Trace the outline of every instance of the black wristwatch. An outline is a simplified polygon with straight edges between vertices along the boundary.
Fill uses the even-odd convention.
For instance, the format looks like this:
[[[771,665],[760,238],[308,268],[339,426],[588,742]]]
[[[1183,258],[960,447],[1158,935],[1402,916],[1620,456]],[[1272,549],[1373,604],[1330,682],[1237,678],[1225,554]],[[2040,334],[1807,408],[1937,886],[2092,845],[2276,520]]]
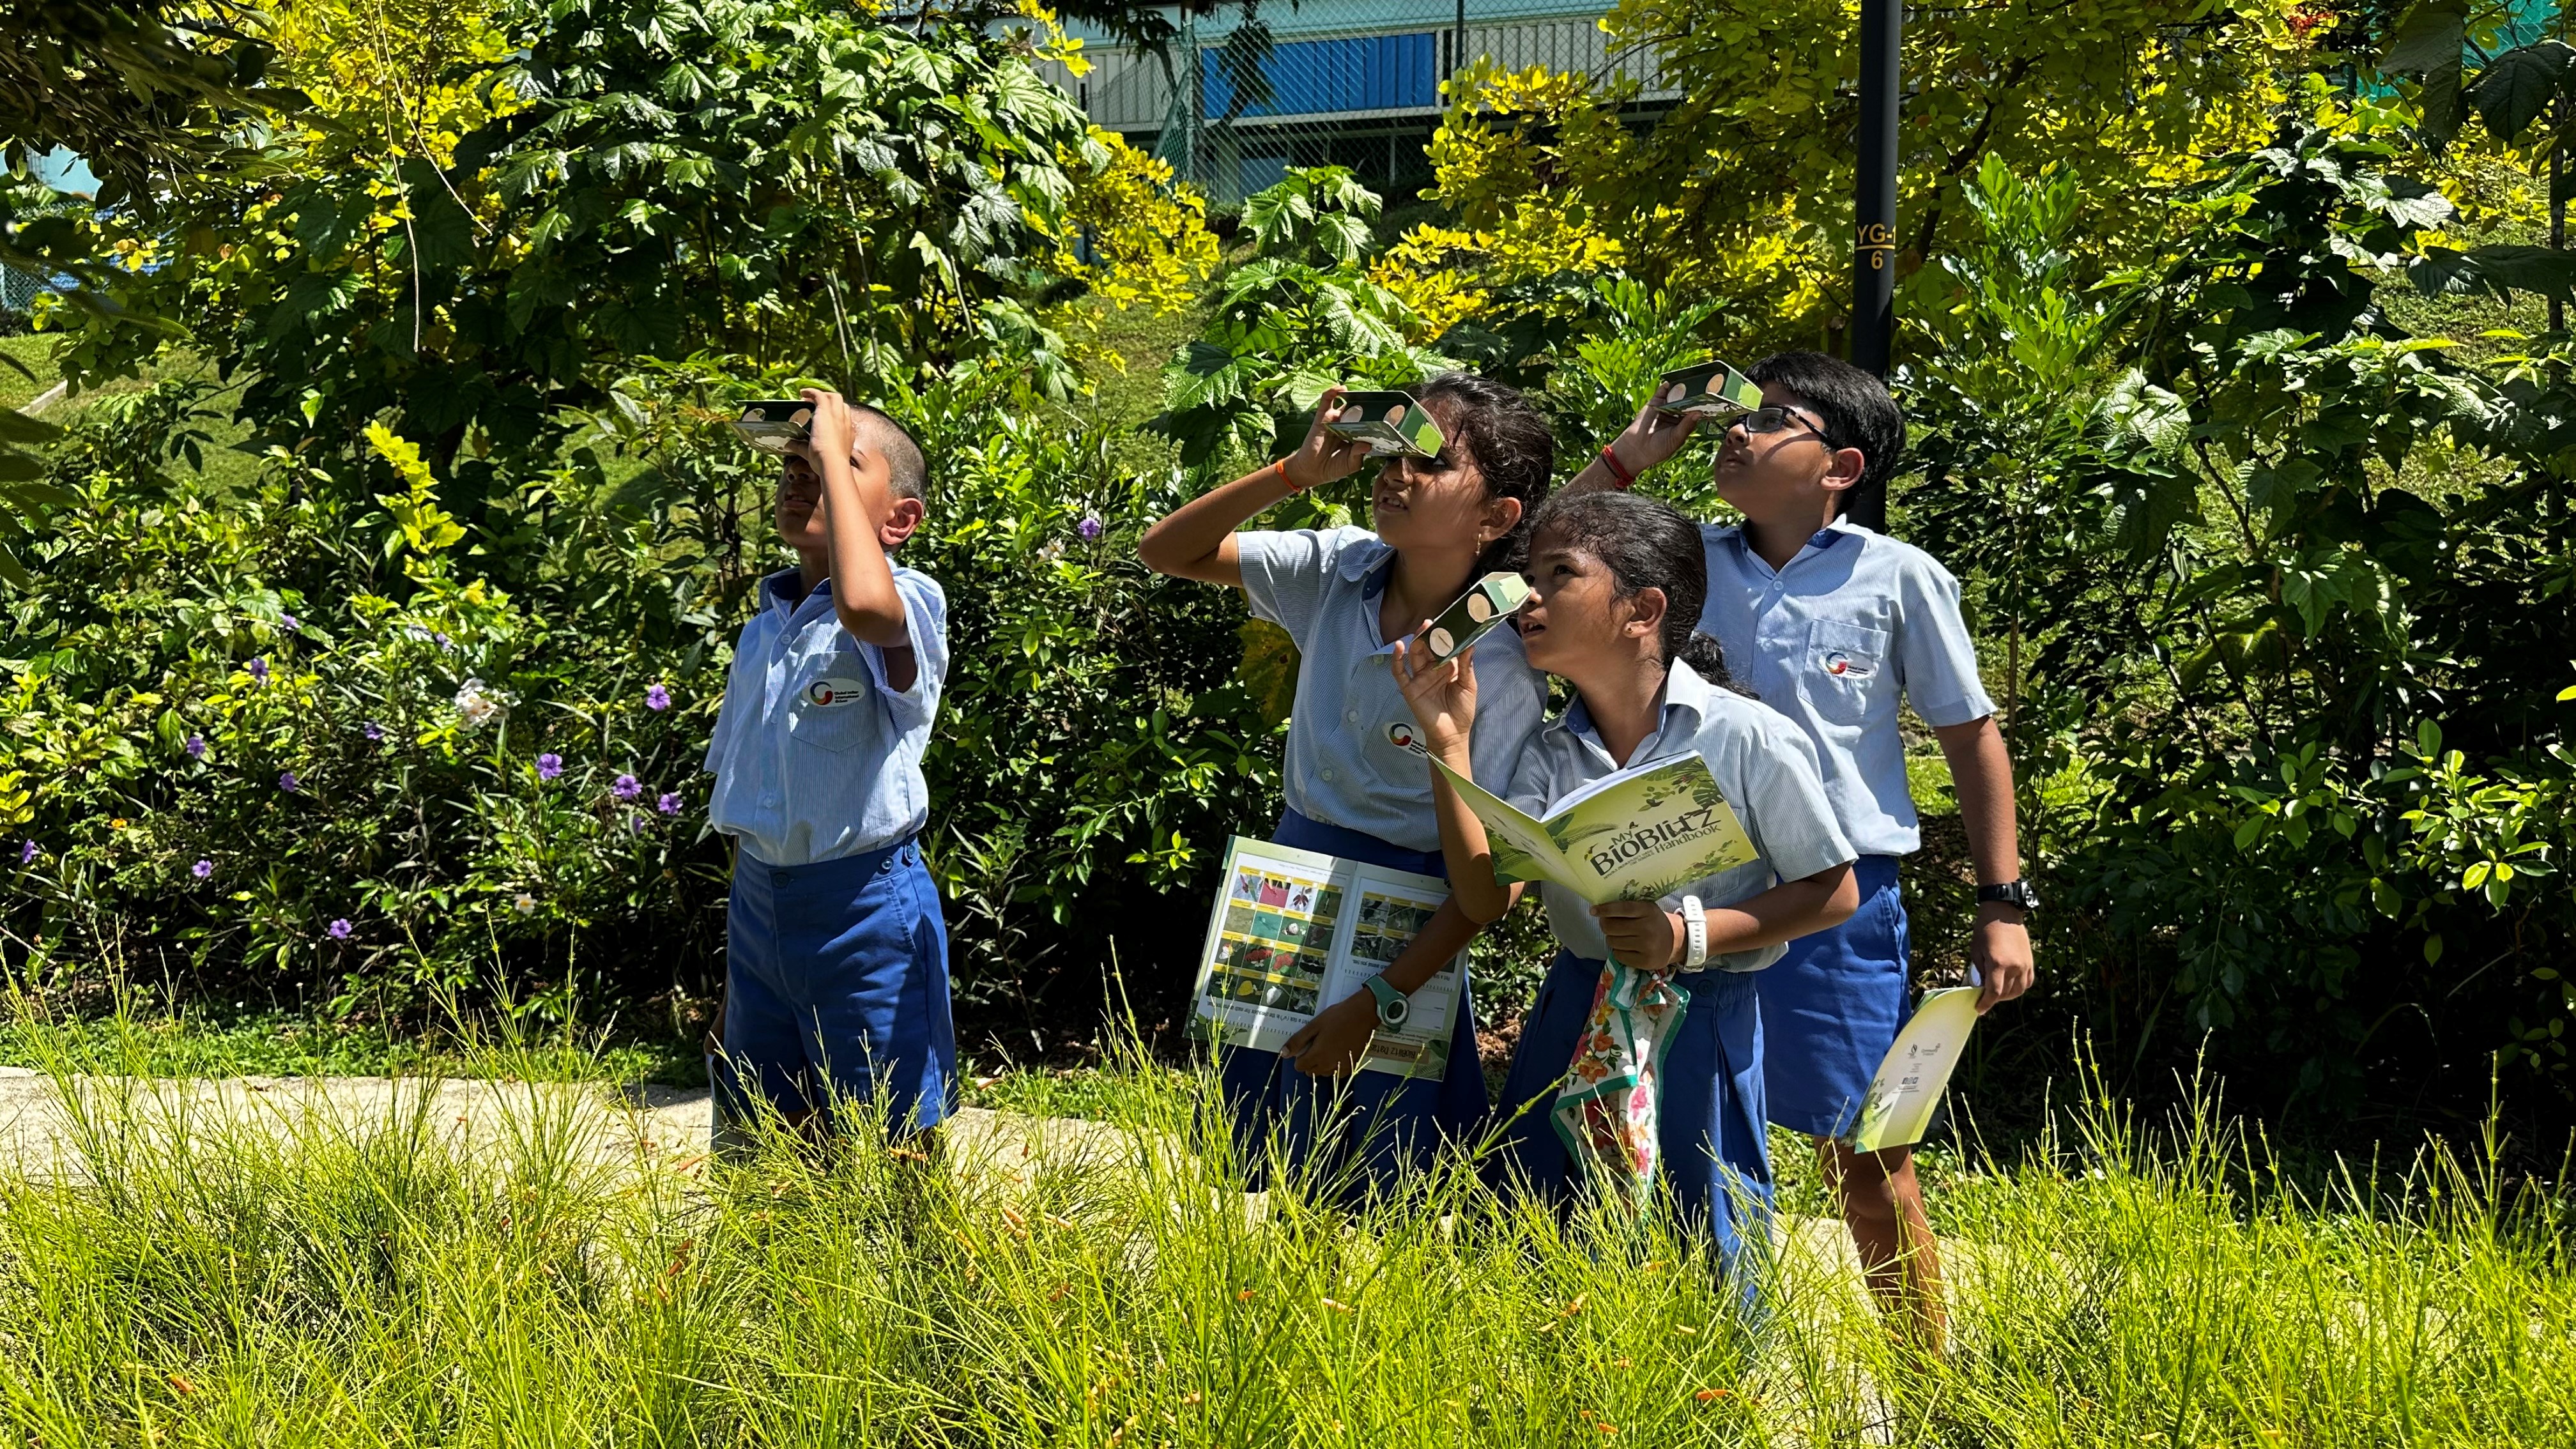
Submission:
[[[2027,879],[2018,879],[2010,882],[1979,886],[1974,899],[1978,905],[1993,903],[2007,904],[2025,913],[2037,910],[2039,902],[2037,894]]]

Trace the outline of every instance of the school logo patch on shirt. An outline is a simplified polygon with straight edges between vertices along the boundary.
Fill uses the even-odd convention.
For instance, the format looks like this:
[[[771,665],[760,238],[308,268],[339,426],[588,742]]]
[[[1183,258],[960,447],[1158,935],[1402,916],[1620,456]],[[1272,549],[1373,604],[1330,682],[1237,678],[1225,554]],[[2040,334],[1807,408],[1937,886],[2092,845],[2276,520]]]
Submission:
[[[854,704],[864,697],[867,687],[864,681],[828,676],[812,681],[804,690],[805,702],[815,707],[834,707]]]
[[[1852,656],[1840,650],[1832,650],[1823,655],[1822,664],[1825,672],[1838,677],[1866,678],[1874,676],[1875,668],[1868,660]]]
[[[1428,757],[1427,747],[1422,744],[1415,726],[1408,721],[1395,721],[1387,726],[1386,734],[1392,744],[1417,756]]]

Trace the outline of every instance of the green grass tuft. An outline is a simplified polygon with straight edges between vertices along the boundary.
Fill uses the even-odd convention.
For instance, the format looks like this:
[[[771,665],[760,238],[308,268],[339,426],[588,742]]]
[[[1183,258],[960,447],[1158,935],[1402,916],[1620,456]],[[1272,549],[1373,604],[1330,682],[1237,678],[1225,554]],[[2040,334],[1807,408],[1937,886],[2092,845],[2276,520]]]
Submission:
[[[1455,1161],[1413,1197],[1346,1215],[1294,1184],[1250,1203],[1238,1189],[1204,1080],[1130,1058],[1079,1085],[1089,1126],[1031,1123],[951,1136],[944,1171],[865,1139],[823,1164],[780,1142],[751,1164],[686,1173],[624,1169],[593,1152],[572,1093],[524,1086],[495,1130],[466,1140],[418,1095],[363,1123],[273,1112],[266,1127],[122,1079],[65,1084],[75,1155],[62,1174],[0,1182],[0,1413],[12,1439],[58,1444],[1343,1445],[1851,1444],[2561,1445],[2576,1437],[2576,1296],[2559,1209],[2438,1152],[2379,1183],[2352,1176],[2324,1196],[2294,1192],[2207,1112],[2154,1134],[2093,1102],[2022,1163],[1984,1166],[1943,1194],[1955,1345],[1930,1363],[1891,1342],[1832,1253],[1840,1230],[1812,1224],[1786,1239],[1758,1326],[1741,1332],[1704,1256],[1654,1229],[1588,1214],[1570,1224],[1490,1195]],[[496,1049],[481,1074],[526,1081],[533,1068]],[[71,1062],[41,1036],[32,1045],[58,1071]]]

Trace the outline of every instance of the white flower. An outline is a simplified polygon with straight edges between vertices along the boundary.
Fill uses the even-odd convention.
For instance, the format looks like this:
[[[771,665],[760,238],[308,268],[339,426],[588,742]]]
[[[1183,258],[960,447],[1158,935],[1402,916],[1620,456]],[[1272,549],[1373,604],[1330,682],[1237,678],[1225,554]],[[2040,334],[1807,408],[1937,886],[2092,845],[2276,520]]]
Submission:
[[[508,700],[500,691],[488,689],[479,678],[469,677],[456,693],[454,703],[467,728],[477,728],[500,719],[507,714]]]
[[[537,901],[532,893],[520,892],[514,900],[514,907],[517,912],[523,915],[533,913],[537,906]]]
[[[1060,538],[1049,542],[1038,550],[1039,557],[1045,562],[1052,563],[1060,559],[1065,550],[1064,543]]]

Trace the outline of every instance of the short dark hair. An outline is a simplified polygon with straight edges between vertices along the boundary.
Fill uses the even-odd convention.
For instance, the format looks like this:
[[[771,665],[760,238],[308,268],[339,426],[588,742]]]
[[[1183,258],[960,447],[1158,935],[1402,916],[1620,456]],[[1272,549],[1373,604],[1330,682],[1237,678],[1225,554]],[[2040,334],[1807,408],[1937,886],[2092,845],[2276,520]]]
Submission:
[[[1789,351],[1768,356],[1748,369],[1746,376],[1758,385],[1779,387],[1797,396],[1818,418],[1826,446],[1836,450],[1855,447],[1865,455],[1864,472],[1859,484],[1839,495],[1836,507],[1837,515],[1848,508],[1855,494],[1864,489],[1883,489],[1901,462],[1906,433],[1903,416],[1883,382],[1869,372],[1843,360],[1813,351]]]
[[[1625,599],[1649,588],[1662,590],[1667,604],[1659,639],[1663,658],[1687,662],[1707,683],[1750,694],[1730,678],[1719,643],[1695,628],[1709,594],[1706,555],[1701,528],[1662,500],[1630,492],[1603,490],[1556,496],[1533,519],[1532,538],[1545,531],[1560,539],[1567,547],[1595,558],[1610,572],[1616,596]]]
[[[1515,498],[1524,505],[1520,520],[1509,532],[1489,545],[1474,566],[1475,574],[1518,568],[1525,553],[1532,521],[1548,494],[1553,470],[1554,434],[1543,414],[1517,389],[1478,374],[1454,371],[1437,375],[1411,391],[1426,406],[1437,399],[1453,405],[1452,429],[1476,463],[1488,499]]]
[[[883,410],[864,404],[851,404],[853,411],[859,414],[866,439],[886,457],[890,471],[890,486],[893,497],[927,501],[928,472],[924,452],[909,431]]]

